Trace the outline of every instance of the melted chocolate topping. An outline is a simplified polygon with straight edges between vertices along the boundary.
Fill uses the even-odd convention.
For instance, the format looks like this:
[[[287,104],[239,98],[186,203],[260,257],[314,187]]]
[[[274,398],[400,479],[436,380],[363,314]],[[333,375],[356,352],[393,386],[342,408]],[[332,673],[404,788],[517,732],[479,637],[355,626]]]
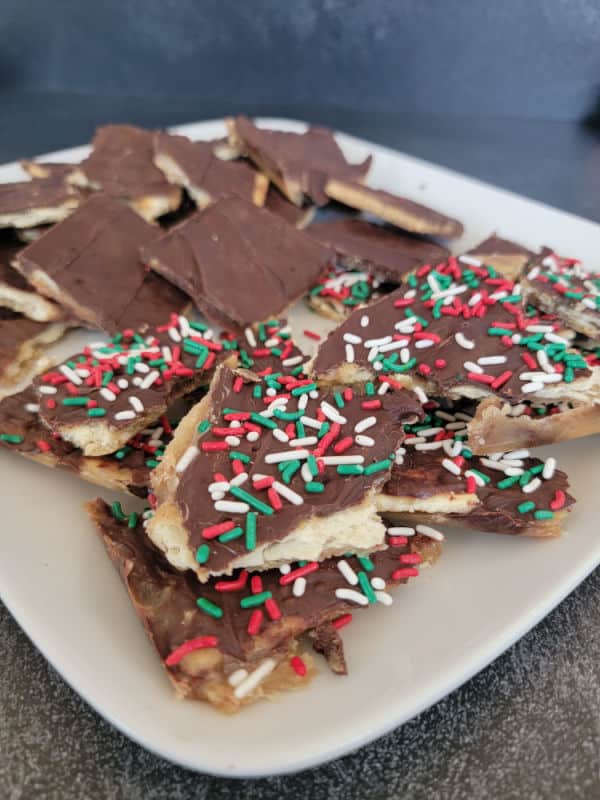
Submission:
[[[143,261],[185,291],[206,316],[232,330],[239,330],[283,313],[291,303],[303,295],[327,267],[332,255],[330,251],[278,217],[237,197],[221,199],[141,249]]]
[[[61,206],[69,201],[74,208],[78,203],[79,193],[75,188],[67,186],[61,179],[52,179],[34,179],[26,181],[0,184],[0,215],[25,213],[40,208],[53,208]]]

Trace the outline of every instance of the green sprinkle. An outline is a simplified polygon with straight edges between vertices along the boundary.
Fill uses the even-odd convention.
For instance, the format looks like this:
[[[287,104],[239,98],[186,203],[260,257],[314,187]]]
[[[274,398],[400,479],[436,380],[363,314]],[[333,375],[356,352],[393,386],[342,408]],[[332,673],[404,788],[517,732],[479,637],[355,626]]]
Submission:
[[[253,397],[257,399],[258,399],[262,397],[262,387],[260,384],[256,384],[253,389]]]
[[[231,460],[239,460],[245,464],[251,463],[251,457],[246,454],[242,452],[238,451],[231,450],[229,452],[229,456]]]
[[[195,363],[195,368],[198,369],[203,368],[204,364],[208,357],[208,350],[206,350],[206,352],[198,357]]]
[[[197,431],[202,434],[206,432],[210,427],[210,423],[208,420],[204,420],[198,424]]]
[[[292,460],[294,461],[284,462],[279,464],[279,468],[284,482],[287,485],[289,485],[294,475],[301,467],[301,462],[298,460]]]
[[[275,417],[284,421],[295,421],[299,419],[304,415],[304,411],[292,412],[285,412],[279,409],[275,409],[273,413]]]
[[[210,556],[210,547],[208,544],[204,543],[197,548],[196,555],[196,561],[200,564],[205,564]]]
[[[248,512],[246,516],[245,545],[248,552],[256,548],[256,520],[257,516],[256,512]]]
[[[367,396],[371,396],[375,395],[376,392],[375,387],[372,381],[370,381],[366,383],[365,388],[365,392]]]
[[[129,515],[128,520],[128,528],[132,529],[136,527],[138,520],[138,516],[139,516],[137,512],[133,512]]]
[[[329,432],[330,428],[330,424],[328,421],[324,421],[326,422],[323,422],[318,432],[317,433],[318,438],[321,439],[325,434]]]
[[[445,298],[440,298],[435,304],[432,310],[432,315],[434,319],[440,319],[442,315],[441,310]]]
[[[226,543],[235,539],[243,535],[245,533],[241,527],[236,527],[226,532],[218,537],[218,542]]]
[[[24,437],[23,436],[7,434],[0,434],[0,441],[2,441],[11,444],[18,444],[24,441]]]
[[[361,300],[368,299],[370,292],[370,287],[366,281],[358,281],[351,287],[351,292],[353,296]]]
[[[488,335],[493,336],[512,336],[513,331],[497,327],[491,327],[487,329]]]
[[[206,332],[207,328],[207,326],[202,323],[189,320],[189,327],[200,332]]]
[[[124,513],[120,501],[115,501],[111,506],[111,511],[113,515],[117,520],[122,522],[125,521],[126,517]]]
[[[145,465],[152,469],[156,468],[159,464],[160,463],[158,460],[154,459],[149,459],[145,461]]]
[[[62,404],[65,406],[86,406],[88,402],[88,399],[84,397],[67,397],[62,400]]]
[[[297,438],[303,438],[307,435],[306,434],[305,428],[301,420],[297,420],[295,425],[296,429],[296,434]]]
[[[249,608],[253,608],[262,604],[267,600],[272,598],[272,592],[268,591],[263,592],[259,593],[242,598],[240,602],[240,606],[245,609]]]
[[[344,408],[345,404],[344,400],[340,392],[336,392],[334,395],[334,400],[338,408]]]
[[[519,476],[519,485],[522,487],[526,485],[530,482],[532,476],[530,471],[528,470],[527,470]]]
[[[550,510],[538,510],[534,512],[534,518],[540,520],[546,520],[554,518],[554,512]]]
[[[520,304],[522,300],[521,296],[517,294],[500,299],[503,304],[508,303],[518,303]]]
[[[498,482],[497,487],[500,489],[507,489],[515,485],[519,480],[519,476],[510,476]]]
[[[365,467],[364,472],[365,475],[370,475],[387,469],[391,467],[393,463],[391,459],[387,459],[376,462]]]
[[[252,412],[250,416],[251,421],[262,426],[266,428],[273,429],[278,427],[276,423],[272,419],[265,417],[258,413]]]
[[[107,414],[106,409],[99,407],[94,407],[96,408],[92,408],[88,409],[87,414],[90,417],[101,417]]]
[[[229,492],[235,497],[242,501],[247,503],[260,512],[267,515],[270,515],[274,513],[274,509],[245,490],[235,486],[231,486]]]
[[[358,578],[360,586],[363,592],[367,598],[370,603],[376,603],[377,599],[369,580],[367,575],[364,571],[358,572]]]
[[[337,473],[341,475],[359,475],[364,472],[364,468],[360,465],[347,464],[337,465]]]
[[[518,505],[518,510],[520,514],[525,514],[535,509],[535,503],[532,501],[526,501]]]
[[[218,606],[207,599],[202,597],[199,597],[196,602],[199,608],[207,614],[212,617],[216,619],[220,619],[223,615],[223,610]]]
[[[408,276],[407,281],[408,285],[412,288],[416,288],[418,284],[417,278],[415,274],[413,273]]]
[[[310,481],[305,484],[305,490],[310,493],[322,493],[326,487],[323,483],[316,481]]]
[[[358,556],[358,560],[361,565],[365,571],[369,572],[374,570],[374,565],[370,558],[366,556]]]
[[[312,391],[317,389],[317,383],[308,384],[296,387],[290,392],[294,396],[300,396],[308,393]]]
[[[124,458],[130,452],[132,448],[128,446],[126,446],[115,452],[114,456],[115,458],[120,460]]]
[[[574,371],[572,367],[571,366],[567,366],[564,371],[563,376],[563,380],[568,383],[573,382],[574,378]]]
[[[316,459],[313,455],[309,455],[307,459],[307,464],[312,476],[315,477],[319,474],[319,470],[318,465]]]
[[[107,386],[108,383],[110,383],[114,375],[114,371],[109,371],[104,374],[102,381],[102,385],[103,387]]]

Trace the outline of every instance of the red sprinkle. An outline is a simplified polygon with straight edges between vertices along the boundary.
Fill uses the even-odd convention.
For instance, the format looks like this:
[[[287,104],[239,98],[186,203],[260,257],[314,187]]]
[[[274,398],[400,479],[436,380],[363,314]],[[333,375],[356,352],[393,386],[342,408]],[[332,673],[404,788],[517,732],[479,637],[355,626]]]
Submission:
[[[510,379],[514,372],[510,370],[506,370],[493,380],[490,386],[494,389],[498,389]]]
[[[273,483],[275,479],[271,476],[265,476],[265,477],[253,482],[253,488],[257,490],[261,490],[269,488]]]
[[[353,392],[351,388],[348,387],[344,389],[343,394],[343,399],[347,402],[351,402],[353,398]]]
[[[227,450],[230,446],[225,442],[214,442],[208,441],[210,442],[201,442],[201,449],[204,451],[220,451]]]
[[[494,376],[489,375],[484,373],[485,374],[480,374],[472,372],[468,372],[467,377],[471,380],[482,383],[488,384],[492,384],[495,380]]]
[[[165,661],[166,666],[176,666],[187,654],[199,649],[218,647],[218,638],[215,636],[202,636],[197,638],[187,641],[172,651]]]
[[[347,625],[352,621],[353,617],[351,613],[348,613],[343,615],[332,621],[333,628],[339,629]]]
[[[476,494],[477,485],[474,476],[470,475],[466,479],[466,488],[468,493]]]
[[[557,489],[555,492],[553,500],[549,503],[551,510],[556,511],[564,507],[566,500],[566,496],[563,490]]]
[[[290,660],[290,665],[296,674],[301,677],[305,676],[307,672],[307,668],[305,662],[298,656],[293,656]]]
[[[308,330],[308,329],[303,331],[304,335],[309,338],[314,340],[319,341],[321,340],[321,336],[317,333],[311,330]]]
[[[426,364],[422,363],[418,366],[418,371],[422,374],[427,376],[432,372],[431,367]]]
[[[261,627],[264,614],[261,609],[255,609],[252,613],[250,617],[247,629],[248,634],[253,636],[258,634]]]
[[[372,400],[366,400],[361,403],[361,407],[366,410],[377,409],[381,408],[381,399],[374,399]]]
[[[273,598],[268,598],[264,604],[267,612],[271,620],[276,621],[282,617],[282,613],[279,607],[276,602]]]
[[[395,547],[400,546],[405,546],[408,542],[408,537],[404,536],[388,536],[387,540],[390,545]]]
[[[276,490],[272,487],[269,487],[267,494],[269,503],[273,507],[275,511],[279,511],[283,506],[282,500]]]
[[[252,593],[257,594],[263,592],[263,587],[262,578],[258,575],[252,576],[250,584]]]
[[[392,573],[392,580],[396,581],[412,577],[417,577],[419,574],[419,570],[416,568],[407,567],[405,568],[400,568],[396,570]]]
[[[407,553],[400,555],[399,561],[403,564],[418,564],[422,562],[422,557],[417,553]]]
[[[522,359],[526,364],[530,369],[538,370],[539,366],[536,361],[529,352],[522,352],[521,355]]]
[[[36,440],[36,445],[40,451],[44,452],[48,452],[52,449],[49,443],[43,440],[38,440],[37,442]]]
[[[287,585],[294,582],[298,578],[303,577],[319,569],[319,565],[318,562],[313,561],[286,574],[281,576],[279,581],[280,585]]]
[[[235,523],[232,521],[227,521],[222,523],[217,524],[204,528],[202,533],[203,537],[207,539],[211,539],[215,538],[220,535],[231,530],[235,527]]]
[[[434,365],[437,369],[442,369],[446,367],[447,363],[445,359],[440,358],[435,360]]]
[[[248,572],[243,569],[237,579],[226,581],[220,581],[215,584],[215,589],[220,592],[241,591],[246,585],[248,577]]]
[[[239,393],[241,390],[243,386],[243,379],[241,376],[237,376],[233,384],[233,390],[234,392]]]
[[[334,445],[333,449],[335,453],[339,454],[344,452],[348,449],[353,446],[353,441],[352,437],[345,437]]]

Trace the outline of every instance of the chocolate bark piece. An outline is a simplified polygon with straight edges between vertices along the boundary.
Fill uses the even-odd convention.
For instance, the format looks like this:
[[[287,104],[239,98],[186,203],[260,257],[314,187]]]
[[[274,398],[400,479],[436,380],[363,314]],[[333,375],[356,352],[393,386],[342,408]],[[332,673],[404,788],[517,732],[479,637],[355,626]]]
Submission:
[[[375,496],[389,477],[395,450],[403,438],[402,422],[420,417],[421,406],[412,394],[392,391],[377,396],[323,392],[307,379],[261,379],[255,374],[221,366],[206,397],[185,417],[152,480],[159,507],[147,527],[150,538],[176,568],[194,570],[203,583],[212,575],[230,574],[238,566],[262,570],[293,560],[318,560],[349,551],[365,553],[385,546],[385,529],[375,511]]]
[[[472,453],[464,440],[474,409],[472,405],[461,404],[454,408],[435,408],[430,410],[423,421],[406,427],[406,437],[396,459],[391,476],[378,501],[379,510],[399,525],[432,524],[457,524],[471,529],[506,534],[544,537],[560,535],[565,518],[575,501],[568,492],[569,484],[566,474],[556,469],[556,459],[551,457],[541,460],[531,456],[527,448],[480,458]]]
[[[68,323],[61,321],[46,323],[37,322],[11,310],[0,307],[0,395],[8,391],[20,381],[33,367],[48,346],[60,338],[68,327]]]
[[[411,233],[439,236],[447,238],[459,238],[464,231],[462,223],[435,210],[407,198],[383,190],[371,188],[355,182],[338,178],[330,178],[325,185],[325,192],[329,198],[352,208],[370,213],[389,223]]]
[[[407,273],[426,263],[434,265],[446,259],[449,254],[447,249],[428,240],[416,237],[359,219],[339,219],[313,224],[307,229],[307,233],[318,241],[334,249],[337,255],[339,264],[347,269],[371,271],[380,278],[398,285]]]
[[[112,197],[124,200],[145,220],[152,221],[165,214],[178,208],[181,201],[181,189],[170,184],[153,162],[153,142],[154,132],[130,125],[106,125],[97,129],[92,142],[92,153],[68,175],[68,182],[85,189],[103,192]]]
[[[216,342],[212,330],[181,315],[173,315],[166,324],[157,326],[143,336],[132,330],[122,332],[109,341],[93,344],[38,378],[36,384],[39,394],[40,416],[45,425],[88,456],[104,455],[118,451],[134,436],[160,418],[175,401],[209,382],[217,362],[230,357],[258,371],[278,371],[280,366],[286,369],[301,369],[304,357],[291,341],[287,329],[276,322],[261,328],[258,333],[248,332],[249,340],[238,341],[231,338]]]
[[[67,177],[76,169],[78,165],[74,163],[54,162],[43,162],[31,160],[21,160],[20,165],[32,178],[45,179],[57,179],[61,181],[66,181]]]
[[[538,255],[531,258],[524,272],[521,284],[525,301],[530,303],[543,312],[556,314],[564,323],[582,336],[588,338],[587,349],[600,343],[600,272],[589,269],[578,259],[561,257],[545,246]]]
[[[462,263],[473,266],[490,265],[506,277],[514,281],[518,280],[525,265],[534,257],[535,253],[517,242],[502,238],[495,234],[492,234],[472,249],[459,257]]]
[[[159,132],[154,135],[154,163],[163,173],[170,183],[185,188],[198,207],[203,208],[220,198],[234,194],[258,206],[264,205],[269,183],[268,179],[245,161],[225,161],[214,155],[213,142],[193,141],[186,137]]]
[[[142,258],[145,263],[186,292],[205,316],[231,330],[241,330],[254,323],[282,315],[293,302],[303,296],[325,270],[332,257],[332,252],[278,217],[235,196],[218,201],[141,249]]]
[[[59,306],[40,296],[18,271],[10,264],[23,246],[13,232],[3,231],[0,234],[0,305],[14,311],[22,314],[31,319],[39,322],[56,320],[65,317],[64,310]]]
[[[231,713],[263,697],[306,684],[314,672],[310,656],[302,652],[299,637],[305,632],[346,621],[354,610],[379,603],[389,605],[394,599],[388,590],[419,574],[417,564],[432,564],[439,552],[439,543],[420,536],[409,539],[396,538],[388,549],[365,559],[351,557],[311,563],[303,567],[293,564],[250,577],[244,570],[225,582],[217,579],[201,586],[192,572],[181,572],[171,567],[148,543],[140,520],[125,514],[120,506],[112,508],[99,499],[88,504],[88,511],[115,567],[123,580],[133,606],[178,695],[184,698],[207,701],[221,711]]]
[[[13,262],[17,268],[39,292],[56,301],[78,319],[90,325],[113,333],[127,327],[138,328],[166,321],[171,312],[179,312],[189,306],[189,299],[175,287],[146,269],[139,258],[139,247],[157,237],[160,232],[119,201],[101,194],[96,194],[88,199],[70,218],[55,226],[43,236],[19,252]]]
[[[229,132],[229,141],[234,148],[251,159],[294,205],[301,207],[307,198],[320,207],[328,203],[328,197],[324,190],[328,178],[337,177],[354,181],[365,180],[373,158],[369,155],[361,164],[350,164],[345,158],[331,131],[324,128],[309,128],[302,134],[259,128],[244,115],[226,120]]]
[[[8,183],[0,183],[0,228],[28,228],[47,223],[54,223],[64,219],[72,213],[80,204],[82,197],[76,188],[66,185],[62,179],[52,178],[48,179],[34,179],[25,181]]]
[[[568,343],[557,332],[562,327],[556,317],[540,316],[523,303],[514,282],[497,275],[492,268],[468,266],[451,257],[445,264],[423,267],[407,278],[407,284],[366,309],[355,311],[346,322],[330,334],[317,353],[312,370],[320,379],[335,383],[357,382],[374,378],[391,379],[409,387],[417,386],[429,394],[449,398],[498,396],[513,404],[528,400],[543,404],[570,401],[578,405],[593,406],[600,395],[600,374],[597,368],[589,368],[581,353],[568,347]]]
[[[148,494],[150,473],[160,460],[177,419],[170,410],[168,419],[166,415],[154,425],[140,432],[114,454],[98,457],[83,456],[82,451],[49,430],[39,419],[39,398],[35,386],[31,383],[27,388],[0,401],[0,445],[11,451],[43,465],[68,471],[86,480],[109,489],[123,491],[142,497]]]
[[[270,212],[279,216],[292,225],[297,228],[302,229],[306,228],[312,221],[315,214],[315,207],[311,205],[306,205],[299,207],[288,200],[275,186],[271,184],[268,190],[265,202],[265,206]]]

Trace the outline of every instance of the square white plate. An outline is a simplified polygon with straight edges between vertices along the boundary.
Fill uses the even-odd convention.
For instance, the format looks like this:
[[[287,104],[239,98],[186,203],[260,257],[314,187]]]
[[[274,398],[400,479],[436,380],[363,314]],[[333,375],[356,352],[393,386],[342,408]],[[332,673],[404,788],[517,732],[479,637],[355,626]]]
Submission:
[[[0,456],[0,479],[3,519],[0,547],[0,584],[3,600],[26,633],[70,685],[105,718],[144,747],[185,767],[225,776],[263,776],[308,768],[345,754],[405,722],[453,690],[494,659],[559,603],[600,561],[599,513],[596,503],[600,472],[596,459],[597,437],[555,447],[561,466],[569,472],[573,491],[579,502],[568,521],[568,534],[557,540],[543,541],[451,531],[439,565],[396,592],[394,606],[356,614],[353,624],[343,632],[351,674],[344,678],[334,677],[323,663],[319,676],[307,689],[287,694],[276,703],[260,702],[232,718],[220,715],[204,704],[178,701],[82,508],[82,502],[98,494],[93,486],[2,452]],[[339,134],[339,140],[350,160],[357,160],[368,151],[376,156],[370,184],[418,198],[465,221],[467,232],[456,252],[496,230],[532,246],[544,243],[592,262],[600,251],[600,226],[385,148]],[[307,328],[324,332],[329,324],[300,305],[291,320],[300,343],[308,348],[311,342],[300,333]],[[177,129],[193,138],[212,138],[223,134],[221,121],[187,125]],[[69,355],[89,334],[74,333],[55,350]],[[52,154],[52,160],[79,160],[87,151],[84,147]],[[17,164],[0,167],[0,181],[20,178]],[[264,124],[294,130],[301,129],[299,122],[264,120]]]

